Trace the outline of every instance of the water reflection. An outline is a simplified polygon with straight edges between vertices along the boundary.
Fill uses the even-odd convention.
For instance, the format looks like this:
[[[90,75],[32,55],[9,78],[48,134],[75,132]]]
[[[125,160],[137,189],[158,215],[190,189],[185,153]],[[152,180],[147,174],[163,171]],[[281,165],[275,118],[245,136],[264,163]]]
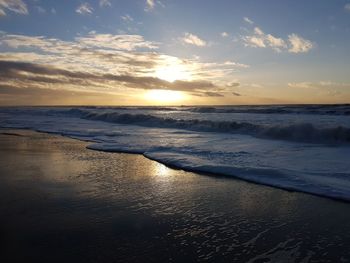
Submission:
[[[350,258],[348,249],[350,242],[350,205],[298,193],[292,193],[228,178],[200,175],[172,169],[139,155],[108,153],[86,150],[85,144],[64,138],[41,137],[41,139],[2,139],[0,150],[0,194],[0,208],[8,222],[3,223],[3,229],[15,229],[15,234],[9,232],[15,241],[13,251],[19,251],[18,244],[26,237],[25,246],[33,250],[37,249],[40,256],[52,258],[60,243],[60,255],[70,253],[75,246],[78,261],[90,261],[85,259],[97,258],[105,262],[141,262],[146,258],[166,262],[172,257],[176,261],[198,261],[198,259],[228,262],[260,262],[289,260],[298,262],[307,261],[340,262],[345,258]],[[14,183],[5,183],[5,179]],[[41,247],[37,244],[46,244]]]
[[[154,174],[158,176],[161,176],[162,178],[166,177],[168,178],[172,176],[173,176],[172,171],[171,169],[164,165],[160,163],[154,162],[153,169],[154,167]]]

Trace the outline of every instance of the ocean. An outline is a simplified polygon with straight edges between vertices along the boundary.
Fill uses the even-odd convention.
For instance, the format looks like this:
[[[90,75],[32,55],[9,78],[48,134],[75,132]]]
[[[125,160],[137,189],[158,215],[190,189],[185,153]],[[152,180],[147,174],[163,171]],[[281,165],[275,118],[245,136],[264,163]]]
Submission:
[[[284,105],[262,106],[209,106],[153,107],[97,107],[93,106],[77,107],[0,107],[0,127],[28,129],[61,135],[90,142],[88,149],[116,152],[138,153],[164,164],[189,171],[229,176],[256,183],[289,190],[309,193],[350,202],[350,105]]]

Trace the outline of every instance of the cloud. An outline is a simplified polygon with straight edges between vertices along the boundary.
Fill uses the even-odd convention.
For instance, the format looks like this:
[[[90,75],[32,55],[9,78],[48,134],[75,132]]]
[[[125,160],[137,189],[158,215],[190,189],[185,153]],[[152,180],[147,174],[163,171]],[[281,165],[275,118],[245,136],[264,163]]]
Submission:
[[[348,12],[350,12],[350,3],[346,3],[348,4],[345,4],[344,9]]]
[[[73,90],[49,88],[38,87],[34,87],[30,85],[24,85],[20,87],[11,85],[2,85],[0,82],[0,105],[67,105],[101,105],[115,104],[115,102],[123,103],[127,101],[123,95],[124,94],[118,94],[106,92],[93,92],[86,90]]]
[[[342,88],[346,88],[346,89],[350,88],[350,83],[345,83],[328,81],[310,82],[304,81],[306,82],[292,82],[288,83],[288,87],[292,88],[311,89],[317,89],[319,88],[324,89],[329,88],[327,89]]]
[[[88,3],[87,2],[83,3],[77,7],[76,12],[82,15],[91,14],[92,14],[94,10],[92,6]]]
[[[191,94],[192,96],[201,97],[224,97],[224,93],[220,92],[212,91],[208,91],[206,92],[192,92]]]
[[[254,29],[254,33],[257,35],[264,36],[264,32],[258,27],[255,27]]]
[[[224,91],[231,88],[219,79],[226,79],[232,74],[249,66],[241,63],[230,61],[210,63],[201,62],[199,58],[183,59],[157,52],[158,43],[148,41],[139,35],[123,35],[101,34],[93,32],[86,35],[77,37],[71,41],[65,41],[58,39],[40,36],[13,35],[0,32],[0,45],[7,51],[0,53],[0,86],[29,88],[79,90],[83,91],[131,94],[133,89],[155,89],[176,90],[211,97],[216,93],[225,94]],[[158,74],[161,68],[165,72],[186,72],[187,79],[178,79],[172,82],[167,81]]]
[[[12,52],[1,53],[0,58],[15,61],[30,61],[36,63],[41,63],[50,64],[67,67],[72,67],[108,71],[118,70],[120,72],[134,71],[141,72],[146,72],[156,64],[161,63],[166,59],[152,52],[140,52],[139,49],[156,48],[156,43],[143,40],[143,37],[138,35],[109,35],[92,33],[76,39],[72,42],[38,36],[12,35],[0,35],[0,44],[16,51]],[[28,52],[20,52],[16,49],[24,49]],[[35,50],[35,52],[29,52],[27,50]]]
[[[173,82],[169,82],[155,77],[124,75],[84,72],[57,68],[52,66],[21,62],[4,61],[0,61],[0,83],[5,81],[11,81],[13,79],[20,83],[24,83],[37,82],[43,84],[66,84],[87,85],[101,87],[105,85],[119,85],[130,88],[137,89],[162,89],[182,91],[205,90],[217,88],[213,83],[206,81],[189,81],[177,80]]]
[[[244,37],[245,46],[250,47],[257,47],[264,48],[266,47],[264,39],[260,37],[254,36],[248,36]]]
[[[145,41],[143,37],[139,35],[121,35],[103,34],[99,34],[93,33],[84,37],[80,37],[76,38],[78,42],[86,46],[91,47],[96,47],[106,49],[128,50],[129,51],[134,50],[138,48],[157,49],[158,47],[157,43],[148,41]]]
[[[291,82],[287,84],[289,85],[288,86],[292,88],[299,88],[306,89],[313,88],[313,83],[311,82]]]
[[[6,16],[6,11],[4,10],[8,10],[15,13],[24,15],[28,14],[28,10],[26,4],[21,0],[0,0],[0,16]]]
[[[99,6],[102,7],[111,7],[112,5],[110,1],[108,0],[99,0]]]
[[[155,3],[154,0],[146,0],[146,3],[149,8],[153,9],[155,7]]]
[[[280,51],[281,48],[286,48],[286,44],[284,40],[280,38],[277,38],[273,36],[270,34],[269,33],[266,37],[266,40],[269,46],[276,49],[276,51]]]
[[[34,8],[38,11],[37,12],[42,14],[46,13],[46,9],[44,9],[44,8],[40,6],[37,6]]]
[[[157,5],[163,7],[164,9],[165,5],[159,0],[158,1],[152,0],[147,0],[146,1],[145,0],[146,6],[144,10],[147,12],[154,10]]]
[[[315,45],[309,40],[303,38],[293,33],[289,35],[287,40],[281,39],[283,38],[276,37],[271,34],[266,34],[263,30],[258,27],[255,27],[252,34],[248,35],[242,37],[243,42],[246,47],[263,48],[272,48],[274,51],[279,52],[286,51],[292,53],[305,53],[311,50]]]
[[[121,19],[126,22],[133,22],[134,20],[129,14],[125,14],[127,15],[121,16]]]
[[[146,13],[148,11],[150,11],[154,9],[156,4],[154,0],[146,0],[146,5],[145,9]]]
[[[313,48],[313,46],[312,42],[299,36],[295,34],[292,34],[288,36],[288,39],[290,43],[290,47],[288,51],[292,53],[303,53],[307,52]]]
[[[244,17],[243,20],[248,23],[252,25],[253,24],[255,23],[247,17]]]
[[[274,49],[275,51],[280,52],[281,50],[282,49],[286,47],[285,41],[283,39],[272,36],[274,35],[269,34],[265,34],[259,27],[255,27],[254,30],[254,34],[249,36],[244,37],[245,44],[246,46],[263,48],[270,47]]]
[[[19,95],[32,96],[55,95],[61,95],[68,96],[73,94],[71,93],[75,93],[78,95],[86,94],[87,93],[95,96],[99,94],[99,93],[85,91],[83,92],[79,91],[75,91],[60,89],[61,90],[53,89],[40,88],[30,87],[16,87],[9,85],[1,85],[0,83],[0,94],[5,95],[14,95],[18,96]]]
[[[231,66],[233,66],[237,68],[249,68],[250,66],[246,64],[239,63],[231,61],[226,61],[225,60],[224,65]]]
[[[229,82],[231,83],[227,83],[226,86],[231,88],[234,87],[239,87],[240,85],[240,83],[238,82]]]
[[[197,46],[199,47],[203,47],[207,45],[207,42],[195,35],[187,32],[188,33],[185,33],[183,38],[180,39],[184,42],[182,43],[184,43]]]
[[[226,32],[222,32],[221,34],[222,38],[223,36],[224,38],[229,36],[230,35]]]

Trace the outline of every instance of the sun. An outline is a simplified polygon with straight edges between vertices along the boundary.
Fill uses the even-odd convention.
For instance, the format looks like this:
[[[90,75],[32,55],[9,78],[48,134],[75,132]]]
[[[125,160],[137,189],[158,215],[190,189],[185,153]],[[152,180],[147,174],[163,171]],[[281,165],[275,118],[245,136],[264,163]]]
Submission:
[[[170,82],[174,82],[178,80],[185,81],[191,81],[192,79],[191,70],[189,66],[185,63],[177,58],[171,57],[167,57],[164,63],[158,65],[154,70],[152,76]],[[181,102],[187,99],[187,96],[185,92],[172,90],[156,89],[147,91],[144,95],[144,98],[154,104],[159,104],[163,105],[170,104],[176,104]]]
[[[191,78],[191,74],[189,70],[183,65],[179,64],[172,64],[174,65],[169,65],[163,66],[156,68],[155,73],[155,75],[157,78],[165,80],[169,82],[173,82],[177,80],[190,80]]]
[[[186,99],[185,93],[180,91],[164,90],[160,90],[154,89],[156,90],[151,90],[146,92],[144,96],[145,96],[145,99],[154,103],[161,104],[169,104],[176,103],[182,101]]]

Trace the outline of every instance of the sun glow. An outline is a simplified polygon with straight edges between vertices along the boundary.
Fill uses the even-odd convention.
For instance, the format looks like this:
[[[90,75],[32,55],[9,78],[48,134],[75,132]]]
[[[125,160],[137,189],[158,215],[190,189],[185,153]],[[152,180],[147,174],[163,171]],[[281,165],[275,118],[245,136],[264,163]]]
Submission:
[[[187,80],[187,81],[192,79],[190,66],[177,58],[171,57],[166,59],[166,62],[157,66],[154,73],[156,77],[170,82],[173,82],[177,80]]]
[[[160,104],[167,104],[176,103],[185,100],[186,97],[184,93],[180,91],[162,90],[151,90],[147,92],[146,91],[145,98],[146,99],[155,103]]]

